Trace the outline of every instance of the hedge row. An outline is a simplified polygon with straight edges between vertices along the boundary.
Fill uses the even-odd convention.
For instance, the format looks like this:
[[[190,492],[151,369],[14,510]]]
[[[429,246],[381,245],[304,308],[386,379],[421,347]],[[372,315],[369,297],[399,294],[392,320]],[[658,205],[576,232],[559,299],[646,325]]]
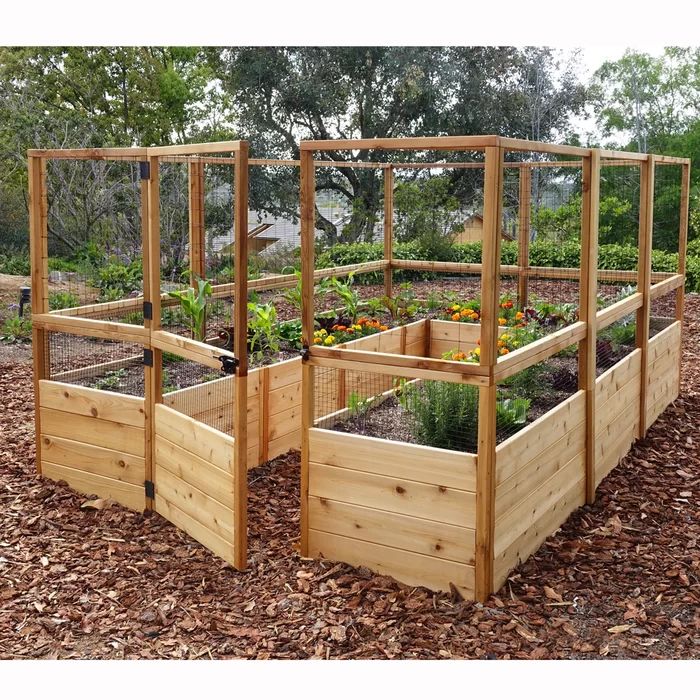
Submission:
[[[316,269],[380,260],[383,256],[383,244],[356,243],[337,245],[319,254],[316,261]],[[580,267],[580,245],[574,242],[555,245],[551,243],[534,241],[530,247],[530,262],[532,266],[553,267]],[[636,270],[638,255],[637,247],[614,244],[599,245],[599,268],[613,270]],[[481,242],[456,244],[451,247],[449,256],[443,256],[438,259],[452,262],[481,263]],[[414,242],[394,244],[394,257],[409,260],[432,260],[434,256]],[[676,272],[678,265],[678,254],[657,250],[652,250],[652,270],[662,272]],[[700,256],[689,255],[687,259],[686,282],[687,291],[700,292]],[[501,249],[501,263],[505,265],[517,265],[517,242],[503,242]],[[397,274],[398,279],[414,279],[428,276],[406,271]],[[373,274],[371,280],[379,280],[380,274]],[[363,275],[367,280],[371,275]]]

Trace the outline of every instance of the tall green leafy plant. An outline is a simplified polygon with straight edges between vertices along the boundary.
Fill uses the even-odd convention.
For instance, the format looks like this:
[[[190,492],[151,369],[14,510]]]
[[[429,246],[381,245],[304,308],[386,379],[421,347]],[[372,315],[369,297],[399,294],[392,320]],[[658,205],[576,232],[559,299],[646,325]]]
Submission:
[[[250,351],[256,358],[261,359],[266,350],[275,353],[280,351],[280,333],[277,321],[277,311],[272,303],[261,304],[256,302],[248,302],[248,309],[250,316],[248,322],[248,342]]]
[[[351,272],[345,282],[334,278],[323,280],[320,286],[320,291],[334,293],[341,301],[347,314],[350,318],[352,325],[356,323],[359,313],[359,307],[361,302],[359,294],[353,287],[354,276]]]
[[[193,339],[202,342],[205,340],[206,330],[206,325],[207,303],[212,294],[212,287],[209,281],[199,279],[197,282],[197,290],[191,287],[185,290],[172,291],[168,293],[170,297],[177,299],[179,302],[184,321],[191,333]]]

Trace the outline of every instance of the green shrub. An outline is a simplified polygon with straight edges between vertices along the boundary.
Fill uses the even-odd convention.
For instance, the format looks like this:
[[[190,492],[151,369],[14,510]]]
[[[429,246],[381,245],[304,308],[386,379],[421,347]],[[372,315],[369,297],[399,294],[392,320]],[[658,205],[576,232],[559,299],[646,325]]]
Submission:
[[[77,272],[81,271],[81,265],[77,262],[55,257],[48,257],[48,268],[50,271],[73,272]]]
[[[29,255],[5,253],[0,253],[0,273],[9,275],[24,276],[29,276],[31,273],[31,263],[30,265]]]
[[[49,306],[50,310],[58,310],[80,306],[80,300],[78,296],[68,291],[59,291],[57,292],[49,292]]]
[[[96,270],[92,283],[101,290],[101,301],[119,299],[127,296],[132,292],[141,290],[143,277],[141,260],[136,260],[126,265],[114,262],[101,267]]]
[[[5,319],[0,330],[0,341],[9,344],[16,344],[31,340],[32,328],[31,319],[17,316],[12,316]]]
[[[580,244],[576,240],[559,244],[545,241],[533,241],[530,246],[530,262],[531,266],[576,268],[580,266]],[[383,245],[376,243],[339,244],[319,254],[316,261],[317,268],[354,264],[383,259]],[[604,244],[599,246],[599,260],[598,265],[601,269],[622,270],[633,270],[637,268],[638,250],[635,245]],[[481,263],[482,242],[453,244],[450,250],[449,262]],[[675,272],[678,268],[678,254],[659,250],[652,250],[652,270],[662,272]],[[416,242],[394,244],[394,258],[410,260],[430,259]],[[700,255],[688,255],[687,262],[687,291],[700,292]],[[505,265],[517,265],[517,242],[503,240],[501,248],[501,263]],[[399,281],[435,278],[431,273],[401,270],[394,273],[394,280]],[[357,275],[356,282],[377,283],[383,279],[382,272]]]

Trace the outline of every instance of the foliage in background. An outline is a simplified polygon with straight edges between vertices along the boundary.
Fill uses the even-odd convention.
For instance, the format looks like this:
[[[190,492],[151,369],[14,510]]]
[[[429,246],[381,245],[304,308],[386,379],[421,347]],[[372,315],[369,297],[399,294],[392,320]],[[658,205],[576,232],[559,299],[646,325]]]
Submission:
[[[74,294],[68,291],[59,291],[57,292],[49,292],[49,308],[51,311],[75,307],[80,305],[80,299]]]
[[[394,228],[395,240],[399,242],[413,241],[429,255],[428,259],[440,258],[442,252],[450,247],[456,232],[464,222],[465,212],[459,212],[460,203],[458,198],[454,196],[449,178],[445,174],[411,182],[401,182],[396,185],[394,193]]]
[[[578,242],[556,244],[546,241],[533,241],[530,247],[530,258],[532,266],[561,267],[578,267],[580,263],[580,246]],[[361,244],[355,243],[335,246],[319,255],[316,261],[317,268],[360,263],[383,259],[383,248],[381,244]],[[601,244],[599,248],[599,269],[628,270],[636,268],[639,253],[636,245]],[[448,260],[456,262],[481,262],[481,242],[452,245]],[[662,272],[675,272],[678,268],[678,255],[660,250],[652,250],[652,270]],[[700,292],[700,256],[688,256],[686,291]],[[394,249],[395,258],[422,260],[423,252],[414,242],[397,244]],[[501,247],[501,264],[513,265],[517,263],[517,243],[504,241]],[[396,271],[394,279],[398,281],[410,279],[430,279],[429,274],[409,271]],[[358,280],[376,283],[380,280],[381,273],[370,273],[356,276]]]

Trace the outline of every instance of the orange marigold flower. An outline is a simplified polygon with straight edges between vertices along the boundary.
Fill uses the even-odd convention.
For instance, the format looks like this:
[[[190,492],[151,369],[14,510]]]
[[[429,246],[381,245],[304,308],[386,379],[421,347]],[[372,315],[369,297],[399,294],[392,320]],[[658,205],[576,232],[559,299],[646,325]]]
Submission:
[[[465,359],[466,359],[466,354],[463,352],[457,352],[452,354],[452,359],[456,361],[461,361]]]
[[[505,318],[501,317],[499,317],[498,321],[499,325],[503,326],[507,324],[507,320]]]
[[[323,342],[323,339],[319,337],[315,337],[313,341],[314,344],[319,344]]]
[[[459,321],[460,319],[460,314],[458,313],[454,313],[451,317],[453,321]]]
[[[521,320],[524,316],[524,315],[521,311],[517,311],[515,315],[516,320]]]
[[[501,347],[500,354],[503,355],[507,354],[510,352],[508,348],[504,347],[502,349]]]
[[[388,326],[384,325],[379,326],[379,328],[380,331],[384,331],[388,330]]]

